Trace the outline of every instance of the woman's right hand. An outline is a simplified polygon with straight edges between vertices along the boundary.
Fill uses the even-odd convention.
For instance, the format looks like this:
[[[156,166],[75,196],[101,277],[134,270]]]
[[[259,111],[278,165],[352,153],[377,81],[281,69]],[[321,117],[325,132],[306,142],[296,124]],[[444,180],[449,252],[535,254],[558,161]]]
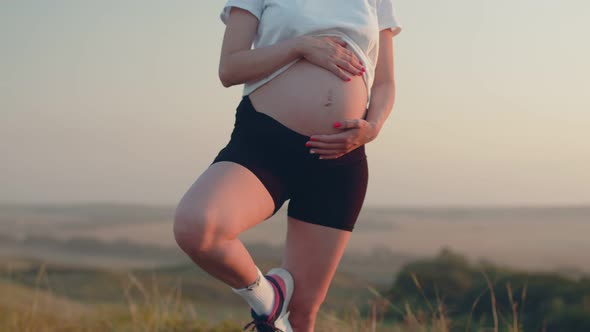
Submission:
[[[347,82],[351,78],[344,72],[346,71],[354,75],[362,75],[365,69],[363,65],[355,54],[350,50],[345,47],[347,43],[339,38],[332,36],[301,36],[301,44],[299,49],[302,57],[312,63],[329,70]]]

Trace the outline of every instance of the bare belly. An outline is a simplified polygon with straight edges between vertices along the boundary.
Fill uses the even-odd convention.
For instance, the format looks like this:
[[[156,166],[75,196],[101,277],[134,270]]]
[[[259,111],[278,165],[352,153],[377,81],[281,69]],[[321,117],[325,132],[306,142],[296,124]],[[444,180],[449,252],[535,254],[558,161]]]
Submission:
[[[367,96],[366,87],[363,77],[359,75],[348,75],[352,78],[348,82],[343,80],[335,74],[302,58],[275,78],[253,91],[250,96],[253,105],[258,112],[265,113],[289,128],[301,134],[309,136],[316,134],[329,134],[342,131],[333,127],[334,122],[346,119],[363,118],[366,110]]]

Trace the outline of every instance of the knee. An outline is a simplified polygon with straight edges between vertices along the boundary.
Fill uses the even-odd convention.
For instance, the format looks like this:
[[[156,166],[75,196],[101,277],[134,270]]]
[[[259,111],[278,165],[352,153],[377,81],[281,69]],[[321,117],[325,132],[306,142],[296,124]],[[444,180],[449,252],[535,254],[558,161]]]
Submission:
[[[188,207],[181,204],[175,209],[173,231],[175,239],[179,247],[188,254],[198,255],[205,254],[216,246],[216,244],[231,237],[229,230],[222,226],[224,223],[221,216],[213,209],[205,206],[201,207],[196,206]]]

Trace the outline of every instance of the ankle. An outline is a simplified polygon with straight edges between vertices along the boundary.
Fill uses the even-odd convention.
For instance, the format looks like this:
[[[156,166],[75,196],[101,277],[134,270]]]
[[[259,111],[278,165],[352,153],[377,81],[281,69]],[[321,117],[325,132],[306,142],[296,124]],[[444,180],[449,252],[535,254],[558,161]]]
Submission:
[[[264,276],[258,267],[256,267],[257,272],[257,276],[255,280],[244,287],[236,289],[237,288],[231,288],[234,292],[242,297],[258,315],[268,315],[271,313],[275,303],[275,291],[272,285]]]

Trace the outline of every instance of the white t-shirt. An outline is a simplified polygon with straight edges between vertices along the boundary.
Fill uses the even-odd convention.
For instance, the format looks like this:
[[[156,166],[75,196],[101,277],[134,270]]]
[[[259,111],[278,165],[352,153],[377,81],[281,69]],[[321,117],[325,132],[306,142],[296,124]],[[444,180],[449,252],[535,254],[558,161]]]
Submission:
[[[227,0],[219,16],[225,25],[229,17],[230,7],[234,6],[247,10],[259,19],[257,34],[253,43],[254,48],[272,45],[283,40],[305,35],[326,35],[337,36],[346,41],[350,48],[365,66],[366,70],[363,76],[365,80],[369,102],[379,50],[379,31],[390,28],[396,36],[401,30],[401,26],[398,22],[392,0]],[[245,82],[243,90],[244,96],[249,94],[287,69],[301,58],[289,63],[259,80],[252,82]]]

